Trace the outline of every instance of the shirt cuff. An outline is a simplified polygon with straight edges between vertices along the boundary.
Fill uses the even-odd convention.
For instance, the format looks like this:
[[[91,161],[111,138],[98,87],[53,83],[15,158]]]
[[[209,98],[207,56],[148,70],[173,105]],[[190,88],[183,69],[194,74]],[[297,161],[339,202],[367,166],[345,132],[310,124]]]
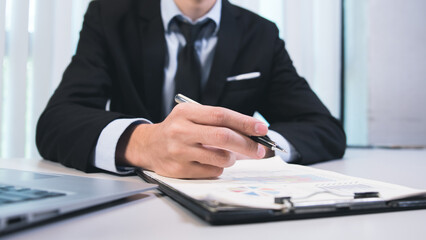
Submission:
[[[126,129],[133,124],[146,123],[153,123],[146,119],[140,118],[142,119],[117,119],[108,124],[102,131],[98,139],[93,160],[93,165],[98,168],[111,172],[117,173],[122,175],[131,173],[135,169],[132,167],[127,167],[117,166],[115,162],[115,157],[117,144],[119,139]]]
[[[285,139],[282,135],[275,131],[271,130],[269,130],[267,136],[272,140],[278,145],[282,147],[287,153],[279,151],[275,151],[275,155],[277,155],[281,157],[285,162],[292,162],[296,160],[299,156],[299,154],[296,149],[292,146],[292,144]]]

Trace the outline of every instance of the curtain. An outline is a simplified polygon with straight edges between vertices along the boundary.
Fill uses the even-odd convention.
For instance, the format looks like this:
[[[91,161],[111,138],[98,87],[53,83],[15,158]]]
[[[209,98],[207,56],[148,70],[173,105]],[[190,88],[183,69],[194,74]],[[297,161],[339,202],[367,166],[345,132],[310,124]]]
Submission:
[[[0,157],[6,158],[17,157],[39,157],[35,145],[35,129],[36,123],[49,98],[61,79],[62,73],[70,61],[71,57],[74,52],[84,13],[87,7],[89,0],[56,1],[52,0],[0,0],[0,111]]]

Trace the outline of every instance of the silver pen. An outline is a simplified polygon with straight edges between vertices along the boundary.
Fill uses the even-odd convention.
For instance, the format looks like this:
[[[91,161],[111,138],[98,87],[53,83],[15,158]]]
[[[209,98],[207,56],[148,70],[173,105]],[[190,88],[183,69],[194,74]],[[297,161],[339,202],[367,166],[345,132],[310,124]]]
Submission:
[[[287,153],[283,148],[279,146],[267,136],[247,136],[251,139],[256,142],[265,146],[274,151],[279,150],[277,151],[281,151]],[[190,103],[201,104],[181,94],[177,94],[175,97],[175,101],[178,103]]]

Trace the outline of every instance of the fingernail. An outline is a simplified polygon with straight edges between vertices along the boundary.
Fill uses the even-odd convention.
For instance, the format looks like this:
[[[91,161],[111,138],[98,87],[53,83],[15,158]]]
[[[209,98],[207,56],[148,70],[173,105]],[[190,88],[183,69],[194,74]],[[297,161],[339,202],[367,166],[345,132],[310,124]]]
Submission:
[[[265,148],[261,145],[259,144],[258,143],[257,155],[259,158],[263,158],[265,156],[266,152]]]
[[[255,130],[256,134],[265,135],[267,133],[268,129],[268,127],[263,123],[256,123],[255,126]]]

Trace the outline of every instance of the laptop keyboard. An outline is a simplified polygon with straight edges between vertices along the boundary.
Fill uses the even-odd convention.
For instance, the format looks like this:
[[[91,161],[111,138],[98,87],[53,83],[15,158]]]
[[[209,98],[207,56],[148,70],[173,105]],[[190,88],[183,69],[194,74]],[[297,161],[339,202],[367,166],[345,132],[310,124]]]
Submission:
[[[56,192],[41,190],[31,188],[27,188],[9,185],[6,185],[0,184],[0,206],[13,203],[20,202],[36,200],[62,196],[66,195],[66,194],[58,192]]]

